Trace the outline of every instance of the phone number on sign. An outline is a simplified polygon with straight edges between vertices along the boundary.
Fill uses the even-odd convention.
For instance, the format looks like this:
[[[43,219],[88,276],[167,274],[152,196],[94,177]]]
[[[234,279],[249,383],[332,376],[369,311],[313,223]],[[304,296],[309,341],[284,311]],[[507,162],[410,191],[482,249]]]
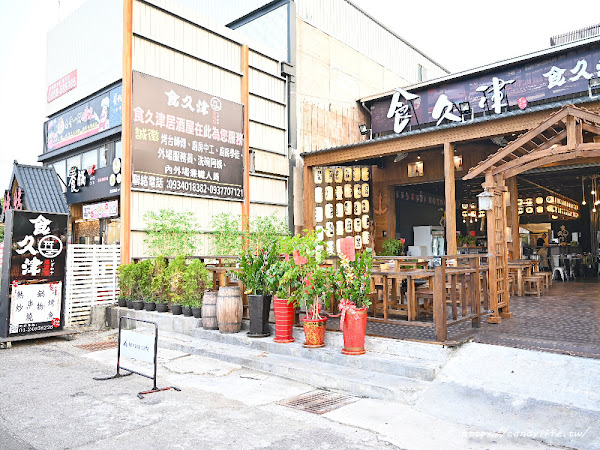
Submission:
[[[167,179],[166,190],[171,191],[195,193],[220,197],[237,198],[243,199],[243,192],[242,188],[237,187],[213,185],[212,184],[192,182],[184,180],[172,179]]]

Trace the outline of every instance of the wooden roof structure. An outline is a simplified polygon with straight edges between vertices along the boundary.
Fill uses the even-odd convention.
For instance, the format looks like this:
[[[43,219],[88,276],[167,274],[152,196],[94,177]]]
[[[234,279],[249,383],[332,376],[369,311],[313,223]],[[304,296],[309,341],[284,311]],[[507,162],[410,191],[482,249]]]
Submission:
[[[565,105],[537,126],[522,134],[514,140],[469,170],[462,180],[469,180],[490,171],[493,176],[500,175],[506,179],[535,168],[578,158],[600,157],[600,116],[585,109],[571,105]]]

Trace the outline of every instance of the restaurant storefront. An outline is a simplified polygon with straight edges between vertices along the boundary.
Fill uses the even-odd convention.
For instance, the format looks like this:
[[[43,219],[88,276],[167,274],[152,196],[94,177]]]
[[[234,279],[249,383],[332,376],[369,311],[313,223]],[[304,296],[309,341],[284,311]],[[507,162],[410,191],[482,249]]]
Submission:
[[[596,81],[600,75],[600,39],[592,38],[463,73],[360,100],[370,110],[372,139],[353,145],[305,153],[305,226],[328,229],[332,241],[338,240],[336,218],[332,227],[318,209],[331,210],[326,197],[320,198],[317,173],[332,166],[365,165],[372,169],[370,192],[372,207],[370,238],[379,254],[388,239],[405,239],[407,251],[414,257],[431,257],[441,254],[449,267],[457,265],[456,255],[478,255],[485,268],[492,320],[511,317],[509,297],[510,281],[508,262],[525,259],[538,260],[543,269],[564,268],[570,278],[595,274],[598,249],[598,224],[596,182],[600,169],[600,116],[593,113],[600,110]],[[481,209],[478,198],[485,188],[494,202],[488,210]],[[356,247],[365,240],[362,230],[344,230],[338,237],[362,236]],[[339,209],[334,195],[333,210]]]

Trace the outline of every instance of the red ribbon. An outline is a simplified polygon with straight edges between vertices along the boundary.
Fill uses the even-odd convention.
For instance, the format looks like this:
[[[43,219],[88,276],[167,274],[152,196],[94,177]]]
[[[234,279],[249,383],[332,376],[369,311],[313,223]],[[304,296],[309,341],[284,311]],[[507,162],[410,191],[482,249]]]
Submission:
[[[348,300],[342,299],[339,304],[339,308],[341,313],[340,324],[340,329],[343,330],[344,328],[344,323],[347,312],[356,320],[360,317],[356,314],[356,308],[355,303]]]

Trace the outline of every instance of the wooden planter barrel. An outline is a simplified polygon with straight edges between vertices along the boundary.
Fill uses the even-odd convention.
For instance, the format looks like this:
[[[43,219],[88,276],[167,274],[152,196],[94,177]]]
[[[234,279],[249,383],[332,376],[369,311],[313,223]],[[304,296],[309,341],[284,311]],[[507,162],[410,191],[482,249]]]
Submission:
[[[216,291],[206,291],[204,294],[202,306],[201,310],[202,320],[202,325],[204,329],[214,330],[218,329],[217,314],[217,295],[218,295]]]
[[[236,286],[224,286],[219,288],[217,299],[217,319],[219,331],[223,333],[236,333],[240,331],[243,311],[243,304],[240,287]]]

